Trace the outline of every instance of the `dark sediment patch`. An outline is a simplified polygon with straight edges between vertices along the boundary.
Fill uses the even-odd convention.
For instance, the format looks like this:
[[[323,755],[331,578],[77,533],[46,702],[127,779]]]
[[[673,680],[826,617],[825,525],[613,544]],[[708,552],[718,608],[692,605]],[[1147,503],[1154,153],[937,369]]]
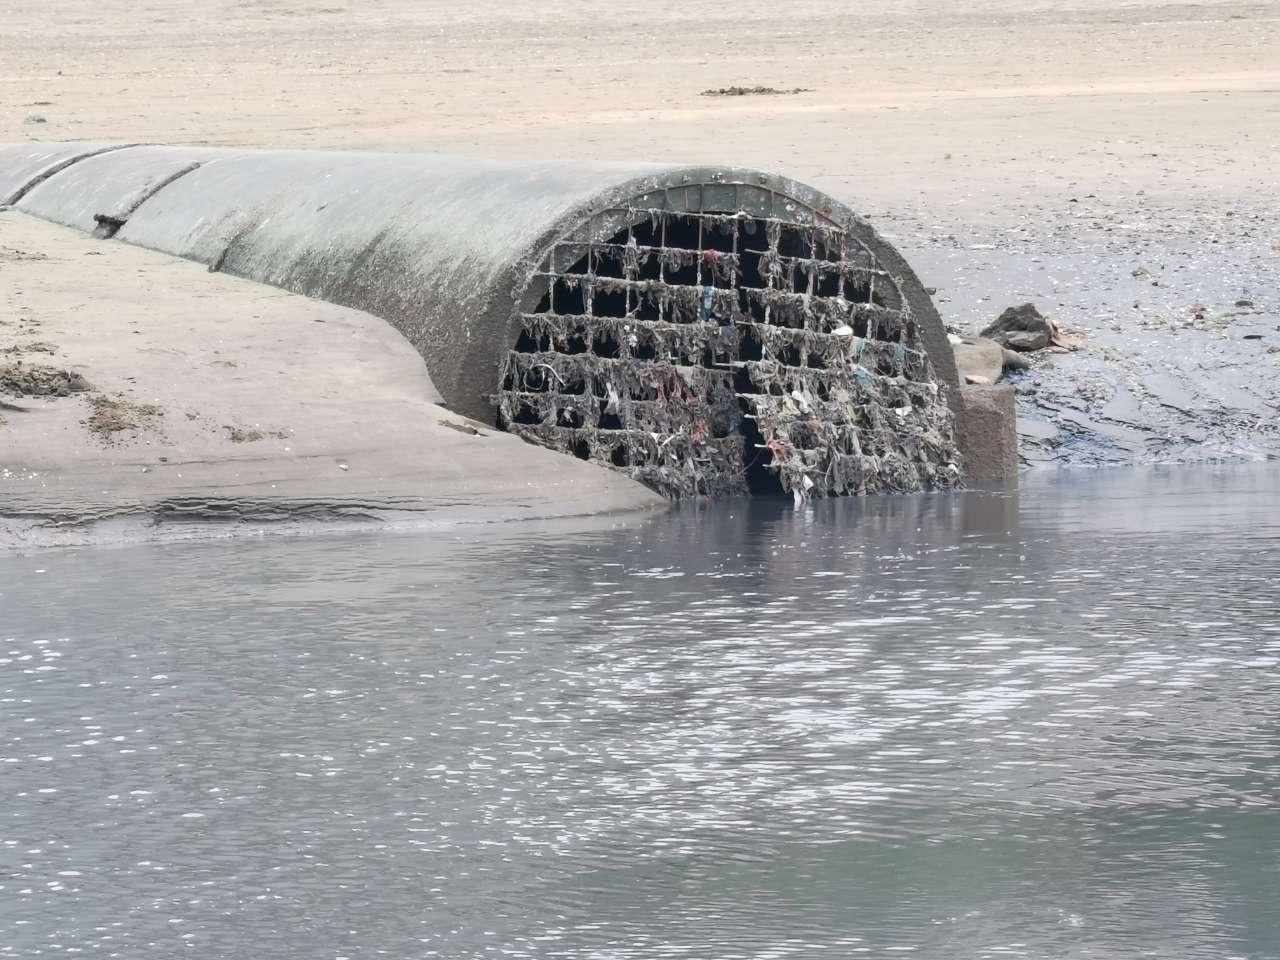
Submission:
[[[0,245],[0,261],[37,261],[46,259],[46,255],[36,252],[30,252],[11,247]]]
[[[163,415],[163,410],[155,404],[142,404],[118,398],[111,398],[104,395],[97,395],[88,399],[94,411],[84,422],[87,429],[104,440],[110,440],[114,434],[126,431],[144,429],[152,426],[154,419]]]
[[[63,397],[92,389],[89,383],[78,373],[40,364],[25,364],[20,361],[0,366],[0,392],[21,397],[40,397],[44,396]]]
[[[269,438],[280,439],[288,439],[288,433],[282,430],[266,431],[254,428],[242,428],[224,424],[223,429],[228,432],[228,438],[235,443],[243,443],[254,442]]]
[[[735,85],[721,88],[708,89],[701,92],[700,96],[715,97],[773,96],[795,95],[813,91],[809,88],[803,88],[799,87],[783,89],[760,85],[748,87]]]
[[[55,354],[58,348],[53,344],[41,341],[31,342],[32,343],[14,345],[0,349],[0,354],[15,355],[29,353],[34,353]]]

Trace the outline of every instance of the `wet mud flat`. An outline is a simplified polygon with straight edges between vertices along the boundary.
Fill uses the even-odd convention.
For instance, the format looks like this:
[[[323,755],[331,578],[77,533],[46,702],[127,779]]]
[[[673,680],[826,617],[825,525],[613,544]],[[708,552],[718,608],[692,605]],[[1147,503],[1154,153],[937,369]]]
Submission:
[[[952,329],[975,334],[1008,305],[1029,300],[1082,340],[1077,349],[1027,353],[1032,369],[1005,375],[1017,392],[1020,455],[1026,464],[1079,466],[1277,459],[1280,455],[1280,206],[1271,195],[1213,201],[1183,197],[1147,198],[1141,193],[1075,197],[1070,191],[1039,203],[1036,215],[956,224],[937,213],[885,213],[875,221],[910,250],[926,282],[939,284],[934,300]]]

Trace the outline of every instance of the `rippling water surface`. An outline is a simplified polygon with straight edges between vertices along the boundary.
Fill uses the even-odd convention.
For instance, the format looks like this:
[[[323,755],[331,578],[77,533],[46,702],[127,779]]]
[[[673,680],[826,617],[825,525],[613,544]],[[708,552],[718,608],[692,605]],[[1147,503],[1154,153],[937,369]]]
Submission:
[[[1019,496],[984,493],[791,506],[758,501],[676,512],[624,528],[607,523],[440,534],[326,538],[41,553],[0,559],[0,956],[241,957],[773,958],[866,956],[1087,958],[1280,957],[1280,472],[1274,467],[1029,481]]]

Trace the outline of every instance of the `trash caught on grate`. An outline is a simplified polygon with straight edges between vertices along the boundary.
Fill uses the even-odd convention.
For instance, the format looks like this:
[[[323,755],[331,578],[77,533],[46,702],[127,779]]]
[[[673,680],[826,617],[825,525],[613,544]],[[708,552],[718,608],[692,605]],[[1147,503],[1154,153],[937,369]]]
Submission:
[[[531,311],[519,313],[519,338],[502,363],[497,403],[500,426],[534,443],[615,467],[671,498],[751,494],[805,497],[912,491],[957,483],[959,475],[951,412],[899,286],[864,245],[811,211],[809,223],[735,213],[630,209],[610,211],[592,222],[612,227],[559,241],[530,280],[530,289],[543,294]]]

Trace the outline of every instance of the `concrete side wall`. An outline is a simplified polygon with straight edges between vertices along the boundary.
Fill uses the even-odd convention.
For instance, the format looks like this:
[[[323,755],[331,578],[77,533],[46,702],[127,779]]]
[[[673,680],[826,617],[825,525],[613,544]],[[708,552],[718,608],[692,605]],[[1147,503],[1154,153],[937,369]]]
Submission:
[[[1007,482],[1016,480],[1019,470],[1014,389],[1008,386],[965,386],[962,391],[962,407],[957,416],[958,440],[965,459],[965,476],[972,481]]]

